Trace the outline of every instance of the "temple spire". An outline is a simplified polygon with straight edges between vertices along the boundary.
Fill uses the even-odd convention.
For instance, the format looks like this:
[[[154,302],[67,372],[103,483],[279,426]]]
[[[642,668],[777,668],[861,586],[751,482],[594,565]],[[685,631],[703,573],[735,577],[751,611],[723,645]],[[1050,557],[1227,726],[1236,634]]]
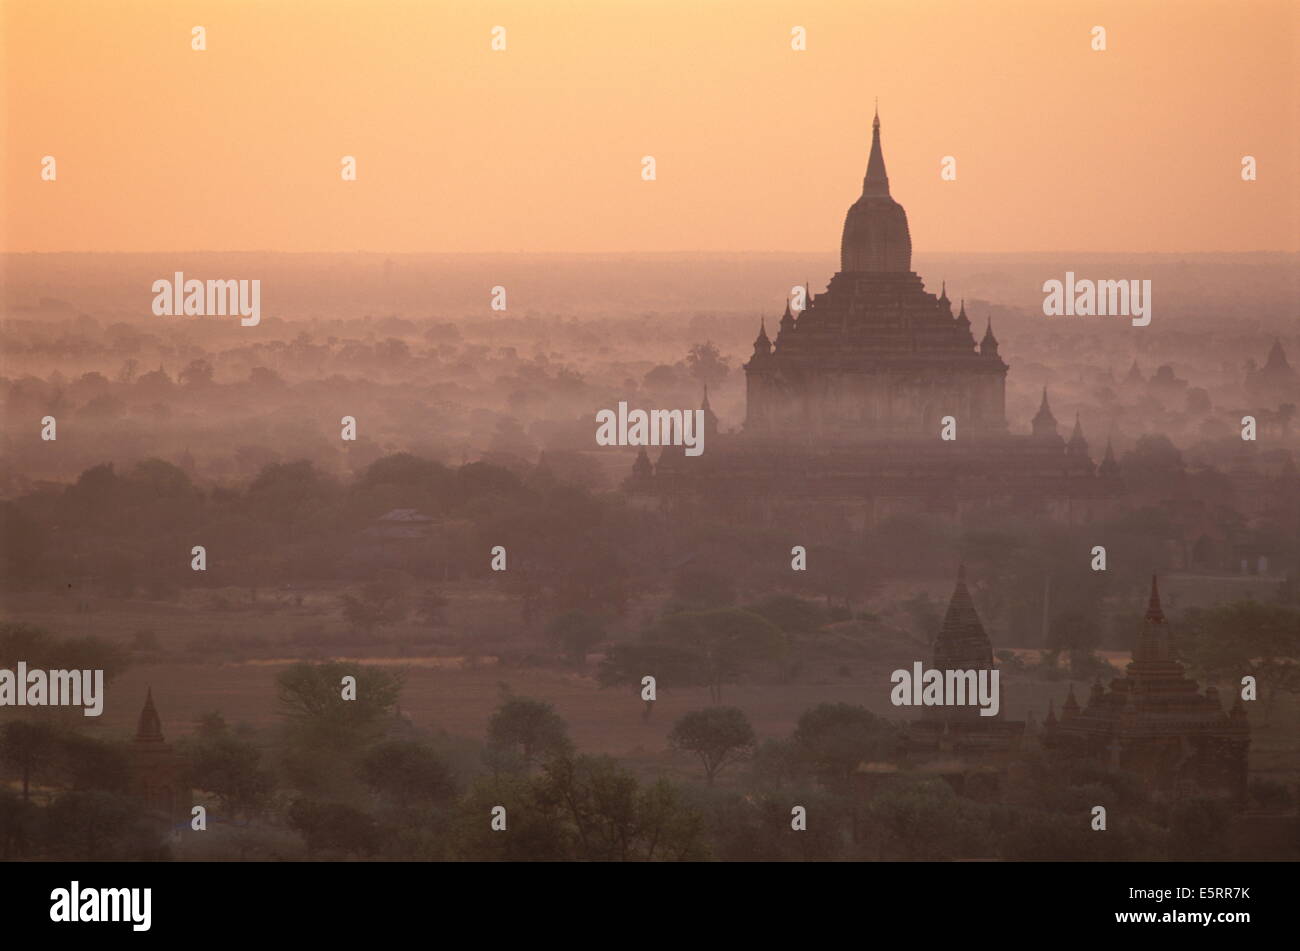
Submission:
[[[985,355],[996,356],[998,353],[998,343],[991,329],[991,315],[987,322],[985,334],[980,345],[980,354]]]
[[[1075,694],[1073,682],[1070,682],[1066,699],[1063,705],[1063,717],[1067,719],[1071,718],[1079,713],[1079,706]]]
[[[964,565],[959,565],[955,588],[934,646],[935,666],[942,669],[992,668],[993,660],[991,644],[977,612],[967,585]]]
[[[1143,625],[1136,639],[1130,669],[1136,666],[1140,670],[1147,664],[1166,664],[1174,660],[1169,640],[1168,628],[1161,604],[1156,576],[1153,572],[1149,601]]]
[[[1284,372],[1290,370],[1290,367],[1279,339],[1275,337],[1266,361],[1264,369]]]
[[[781,335],[792,330],[796,322],[791,309],[789,298],[787,297],[784,311],[779,323],[778,334],[778,341]]]
[[[864,179],[863,195],[870,197],[889,197],[889,191],[888,182],[880,139],[880,122],[877,105],[876,113],[872,125],[872,143],[866,175]]]
[[[760,358],[764,358],[772,354],[773,346],[766,332],[765,321],[765,317],[761,317],[760,332],[754,342],[754,357]]]
[[[1057,422],[1050,409],[1046,386],[1044,386],[1040,408],[1032,421],[1032,431],[1035,436],[1057,436]]]
[[[1157,581],[1157,576],[1153,573],[1151,581],[1151,588],[1147,612],[1145,617],[1148,622],[1157,623],[1163,623],[1165,619],[1160,600]]]
[[[1076,417],[1072,433],[1068,445],[1068,450],[1072,453],[1082,455],[1086,455],[1088,449],[1088,445],[1083,433],[1081,425],[1080,414],[1076,411]]]
[[[135,738],[137,742],[162,742],[164,738],[162,732],[160,719],[153,701],[151,688],[147,688],[146,699],[139,717],[137,733]]]

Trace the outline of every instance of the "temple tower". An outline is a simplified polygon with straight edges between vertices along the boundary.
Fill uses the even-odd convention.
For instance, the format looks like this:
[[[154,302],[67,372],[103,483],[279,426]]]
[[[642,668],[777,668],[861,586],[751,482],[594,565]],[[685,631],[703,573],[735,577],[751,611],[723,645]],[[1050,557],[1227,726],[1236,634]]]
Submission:
[[[192,795],[186,781],[184,764],[164,738],[160,717],[155,707],[150,688],[147,692],[130,753],[129,793],[154,818],[171,828],[191,819]]]

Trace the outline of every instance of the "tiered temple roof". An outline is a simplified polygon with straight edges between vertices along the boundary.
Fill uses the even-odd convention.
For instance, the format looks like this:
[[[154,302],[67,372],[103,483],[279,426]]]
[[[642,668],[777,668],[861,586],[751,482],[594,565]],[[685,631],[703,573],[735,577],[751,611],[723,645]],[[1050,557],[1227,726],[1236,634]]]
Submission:
[[[1156,579],[1153,575],[1147,611],[1124,676],[1113,679],[1108,687],[1094,683],[1086,706],[1079,708],[1071,688],[1059,722],[1049,723],[1044,740],[1046,744],[1099,759],[1113,767],[1137,772],[1153,785],[1172,788],[1189,785],[1224,789],[1239,795],[1244,793],[1249,731],[1244,705],[1238,695],[1230,711],[1225,712],[1214,684],[1202,692],[1174,655]]]
[[[878,114],[873,121],[871,149],[861,193],[846,216],[841,245],[841,267],[823,293],[809,296],[797,315],[788,300],[773,338],[761,320],[746,374],[746,417],[740,432],[719,435],[711,410],[704,455],[686,458],[678,446],[661,451],[649,479],[642,461],[627,485],[639,492],[677,500],[701,497],[741,518],[792,522],[811,528],[810,519],[826,519],[851,533],[892,514],[921,511],[945,515],[1009,505],[1068,521],[1106,517],[1123,488],[1112,457],[1104,479],[1096,471],[1078,418],[1068,446],[1044,398],[1031,435],[1011,435],[1005,414],[1005,364],[989,319],[978,347],[963,300],[955,315],[944,285],[935,297],[911,269],[911,238],[904,210],[889,193]],[[809,513],[801,501],[820,500],[821,512]],[[955,439],[940,438],[949,421],[955,422]]]

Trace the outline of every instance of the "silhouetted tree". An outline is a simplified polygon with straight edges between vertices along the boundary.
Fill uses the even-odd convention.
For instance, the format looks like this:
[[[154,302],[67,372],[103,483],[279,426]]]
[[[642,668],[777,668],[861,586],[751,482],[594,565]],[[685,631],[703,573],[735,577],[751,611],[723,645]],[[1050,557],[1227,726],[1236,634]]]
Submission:
[[[488,735],[489,745],[496,750],[518,755],[527,770],[539,756],[561,755],[571,748],[566,724],[550,704],[536,699],[520,697],[507,697],[489,720]]]
[[[57,751],[57,735],[55,730],[47,723],[19,720],[6,723],[0,728],[0,760],[19,774],[22,787],[22,800],[28,803],[31,778],[35,773],[53,761]]]
[[[699,383],[713,385],[721,383],[728,375],[730,368],[726,359],[721,354],[718,348],[710,340],[704,343],[692,346],[685,360],[688,371]]]
[[[360,764],[361,776],[368,787],[377,792],[391,797],[401,803],[427,802],[444,803],[455,797],[456,784],[451,770],[445,761],[432,749],[420,743],[404,740],[392,740],[378,744],[366,753]]]
[[[742,711],[734,707],[714,707],[688,713],[679,719],[668,736],[669,743],[673,748],[697,754],[704,768],[708,785],[713,785],[717,773],[727,764],[743,758],[752,750],[756,739],[752,727]]]

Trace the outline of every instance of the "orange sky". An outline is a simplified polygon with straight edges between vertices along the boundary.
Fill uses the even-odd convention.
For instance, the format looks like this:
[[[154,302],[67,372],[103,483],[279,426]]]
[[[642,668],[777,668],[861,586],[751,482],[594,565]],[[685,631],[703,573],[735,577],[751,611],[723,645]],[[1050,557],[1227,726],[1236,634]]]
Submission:
[[[1297,0],[1196,2],[947,2],[638,0],[497,2],[291,0],[1,0],[3,7],[3,236],[8,251],[278,250],[283,251],[828,251],[837,248],[844,213],[859,191],[868,151],[873,96],[880,97],[885,153],[893,194],[908,210],[916,251],[1189,251],[1300,250],[1300,63]],[[1242,183],[1239,164],[1246,153],[1258,158],[1259,181]],[[649,153],[658,161],[658,181],[642,182],[639,159]],[[46,153],[57,158],[58,181],[40,181],[40,161]],[[340,157],[357,156],[358,182],[340,180]],[[939,180],[943,155],[957,157],[957,182]],[[808,51],[789,49],[794,24],[808,28]],[[507,27],[507,51],[489,50],[489,30]],[[1090,50],[1090,29],[1106,26],[1109,50]],[[207,27],[207,51],[190,50],[193,25]]]

